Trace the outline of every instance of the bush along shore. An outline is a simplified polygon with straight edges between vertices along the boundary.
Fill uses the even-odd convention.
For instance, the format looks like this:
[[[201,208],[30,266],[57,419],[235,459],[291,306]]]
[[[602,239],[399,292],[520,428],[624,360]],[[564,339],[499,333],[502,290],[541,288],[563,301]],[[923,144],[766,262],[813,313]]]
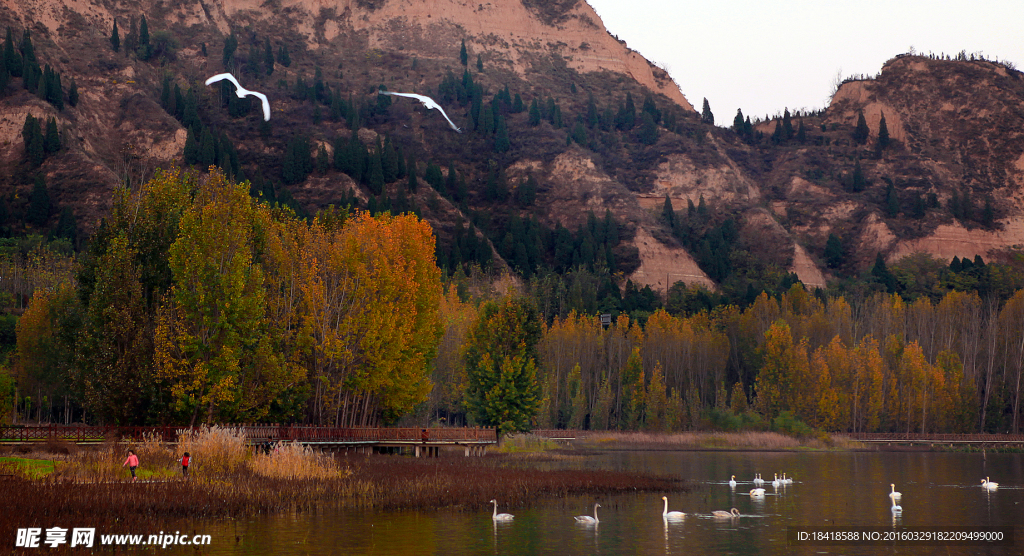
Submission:
[[[252,453],[240,435],[214,427],[170,447],[154,441],[139,442],[132,448],[140,457],[139,482],[131,483],[127,469],[122,467],[127,446],[113,443],[98,450],[84,450],[63,455],[63,461],[43,478],[30,479],[11,464],[1,464],[0,474],[8,475],[0,489],[0,505],[18,510],[0,514],[0,545],[14,542],[13,533],[20,527],[50,527],[64,523],[84,523],[111,533],[136,531],[197,518],[221,518],[290,511],[308,511],[326,507],[381,510],[455,508],[471,511],[486,509],[491,498],[499,498],[512,508],[525,506],[540,497],[560,497],[585,494],[602,495],[639,491],[676,492],[687,489],[682,479],[611,471],[541,470],[514,463],[516,455],[492,454],[483,457],[443,456],[439,458],[421,459],[383,455],[333,456],[296,445],[277,445],[267,453]],[[189,478],[183,477],[177,458],[187,450],[193,459]]]

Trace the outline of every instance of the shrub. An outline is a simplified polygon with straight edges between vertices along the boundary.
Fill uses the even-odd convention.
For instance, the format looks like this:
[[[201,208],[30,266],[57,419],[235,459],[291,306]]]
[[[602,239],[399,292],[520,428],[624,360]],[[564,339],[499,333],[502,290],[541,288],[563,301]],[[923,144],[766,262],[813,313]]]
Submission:
[[[808,438],[814,434],[814,430],[805,423],[801,421],[790,412],[784,411],[779,414],[776,418],[772,420],[772,430],[778,432],[802,438]]]

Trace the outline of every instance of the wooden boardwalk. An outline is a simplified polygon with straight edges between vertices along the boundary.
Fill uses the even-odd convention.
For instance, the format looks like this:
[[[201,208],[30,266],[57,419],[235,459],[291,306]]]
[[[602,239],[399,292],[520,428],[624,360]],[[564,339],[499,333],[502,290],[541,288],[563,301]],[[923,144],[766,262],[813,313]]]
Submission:
[[[262,446],[280,442],[295,442],[327,450],[352,450],[366,452],[381,448],[398,449],[411,448],[417,456],[437,456],[442,446],[455,446],[463,448],[466,455],[482,455],[486,447],[497,443],[496,429],[490,428],[393,428],[389,427],[369,428],[345,428],[299,425],[234,424],[220,426],[241,432],[252,446]],[[150,427],[83,426],[45,425],[41,426],[0,426],[0,445],[28,445],[49,442],[68,442],[80,445],[98,444],[105,442],[138,442],[147,437],[174,444],[182,434],[200,431],[199,427],[176,427],[172,426]]]

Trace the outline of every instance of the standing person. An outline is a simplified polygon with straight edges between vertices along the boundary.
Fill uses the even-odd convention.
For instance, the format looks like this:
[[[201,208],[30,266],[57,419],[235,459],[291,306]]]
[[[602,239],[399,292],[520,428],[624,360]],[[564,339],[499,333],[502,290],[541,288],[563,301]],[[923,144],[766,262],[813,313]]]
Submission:
[[[137,456],[133,450],[128,450],[128,455],[126,460],[122,465],[123,468],[126,464],[129,467],[133,482],[137,482],[136,469],[139,464],[139,460]]]
[[[184,454],[178,461],[182,464],[182,469],[183,477],[188,478],[189,474],[189,468],[191,461],[189,452],[184,452]]]

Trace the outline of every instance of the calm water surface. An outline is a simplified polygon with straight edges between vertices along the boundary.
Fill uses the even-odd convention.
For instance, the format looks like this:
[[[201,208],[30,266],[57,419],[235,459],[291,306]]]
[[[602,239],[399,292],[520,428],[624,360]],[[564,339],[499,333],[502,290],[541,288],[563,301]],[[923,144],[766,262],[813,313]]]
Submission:
[[[318,554],[416,555],[634,554],[1024,554],[1024,454],[897,453],[811,453],[623,451],[537,464],[544,467],[599,468],[681,476],[695,487],[688,493],[669,493],[670,509],[688,513],[683,522],[664,522],[661,516],[663,505],[660,493],[591,498],[539,499],[530,508],[498,508],[516,515],[513,523],[494,525],[489,514],[442,511],[398,512],[329,512],[272,516],[240,521],[197,524],[199,532],[211,534],[215,544],[205,553],[239,555]],[[960,526],[1015,526],[1017,540],[1012,547],[933,547],[790,546],[787,541],[787,526],[874,526],[892,528],[953,525]],[[577,526],[571,516],[591,513],[594,501],[601,502],[598,527]],[[759,500],[746,495],[756,472],[766,479],[767,496]],[[902,515],[894,519],[888,494],[892,482],[902,494]],[[769,485],[774,473],[784,471],[796,482],[776,490]],[[713,519],[709,512],[736,507],[743,515],[738,519]],[[980,479],[988,476],[1001,485],[994,493],[980,488]],[[740,483],[734,491],[727,483],[732,474]]]

